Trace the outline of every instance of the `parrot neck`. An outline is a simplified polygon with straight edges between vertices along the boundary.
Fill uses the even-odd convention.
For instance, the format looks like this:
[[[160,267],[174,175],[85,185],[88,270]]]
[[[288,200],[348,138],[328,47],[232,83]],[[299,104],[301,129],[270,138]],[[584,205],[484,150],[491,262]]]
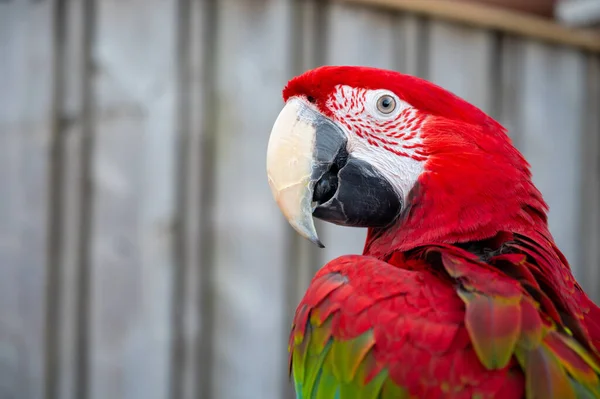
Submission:
[[[368,231],[363,254],[376,257],[382,260],[387,260],[392,255],[399,252],[407,252],[419,247],[430,245],[448,244],[466,247],[472,243],[479,243],[493,239],[495,246],[500,247],[502,243],[497,241],[506,237],[507,242],[513,234],[520,234],[526,236],[541,236],[553,242],[552,236],[545,221],[540,218],[536,224],[531,219],[540,217],[530,213],[530,217],[520,216],[484,224],[478,223],[461,223],[461,230],[455,230],[447,225],[431,226],[418,221],[418,217],[407,218],[386,229],[369,228]],[[439,219],[443,220],[444,216],[442,214]]]
[[[521,240],[541,256],[536,260],[536,273],[543,275],[546,282],[546,291],[564,308],[577,315],[577,308],[587,309],[587,313],[581,319],[594,346],[600,351],[600,310],[574,280],[567,260],[556,245],[548,228],[545,203],[541,199],[541,195],[529,180],[513,183],[514,188],[509,196],[500,201],[494,201],[480,194],[475,194],[470,200],[453,191],[455,201],[445,200],[438,195],[435,200],[427,197],[425,185],[433,183],[424,178],[420,187],[412,191],[410,205],[390,228],[369,228],[363,254],[375,257],[392,265],[406,269],[423,268],[423,262],[410,262],[414,249],[431,245],[452,245],[460,247],[484,259],[491,254],[501,252],[505,243]],[[565,281],[572,285],[573,289],[565,290]],[[522,188],[528,188],[526,196],[521,192]]]
[[[529,167],[516,151],[510,159],[504,154],[498,155],[488,152],[479,156],[470,153],[469,162],[462,162],[461,151],[432,160],[429,167],[420,177],[416,185],[409,194],[406,207],[393,225],[387,228],[369,228],[364,250],[365,254],[383,259],[395,252],[405,252],[420,246],[436,244],[463,244],[485,240],[496,236],[500,233],[540,234],[552,240],[547,223],[547,206],[539,192],[532,182]]]

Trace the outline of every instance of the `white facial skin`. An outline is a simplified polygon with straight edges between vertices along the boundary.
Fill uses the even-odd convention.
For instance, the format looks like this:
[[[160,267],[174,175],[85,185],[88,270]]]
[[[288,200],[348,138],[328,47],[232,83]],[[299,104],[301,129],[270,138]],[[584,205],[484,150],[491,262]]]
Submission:
[[[346,133],[348,138],[347,150],[353,157],[368,162],[384,175],[393,186],[401,198],[407,203],[409,193],[416,183],[423,170],[427,158],[422,139],[420,127],[425,117],[419,115],[414,107],[398,98],[394,93],[386,90],[369,90],[339,85],[326,104],[333,113],[333,118]]]

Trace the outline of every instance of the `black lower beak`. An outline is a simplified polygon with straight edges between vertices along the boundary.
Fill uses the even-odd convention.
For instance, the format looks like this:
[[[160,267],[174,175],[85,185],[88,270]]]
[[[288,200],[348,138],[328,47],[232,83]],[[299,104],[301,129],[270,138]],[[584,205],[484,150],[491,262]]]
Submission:
[[[343,131],[332,121],[324,117],[316,123],[315,162],[311,179],[315,182],[313,190],[313,201],[316,206],[313,211],[314,217],[339,225],[359,227],[384,227],[394,222],[401,210],[402,204],[400,197],[388,180],[375,168],[367,162],[353,157],[347,150],[347,140]]]

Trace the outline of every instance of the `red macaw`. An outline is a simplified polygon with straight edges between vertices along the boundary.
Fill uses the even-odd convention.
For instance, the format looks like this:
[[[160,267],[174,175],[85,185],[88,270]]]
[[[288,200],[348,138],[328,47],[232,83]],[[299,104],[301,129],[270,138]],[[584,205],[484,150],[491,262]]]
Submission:
[[[481,110],[428,81],[391,71],[370,68],[323,66],[291,79],[282,93],[286,103],[274,124],[267,150],[267,174],[274,197],[284,216],[298,233],[321,247],[312,216],[340,225],[369,228],[363,255],[342,256],[327,263],[314,277],[295,313],[289,344],[290,368],[298,399],[502,398],[555,399],[600,398],[600,310],[581,289],[547,227],[547,206],[531,179],[530,166],[509,139],[504,128]]]

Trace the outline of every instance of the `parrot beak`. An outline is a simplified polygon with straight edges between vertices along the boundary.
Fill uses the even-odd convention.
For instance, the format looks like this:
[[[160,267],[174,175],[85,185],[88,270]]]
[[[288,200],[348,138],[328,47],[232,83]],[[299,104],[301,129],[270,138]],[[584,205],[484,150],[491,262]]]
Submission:
[[[267,174],[270,187],[275,200],[283,214],[294,229],[302,236],[322,248],[324,247],[318,237],[314,224],[312,213],[314,209],[313,200],[313,191],[316,182],[313,177],[317,164],[314,158],[318,120],[324,118],[299,99],[294,98],[288,101],[276,120],[272,130],[267,149]]]
[[[299,234],[320,247],[324,247],[319,239],[314,225],[313,216],[338,225],[360,227],[384,227],[394,221],[399,214],[402,204],[400,197],[386,178],[372,165],[364,160],[353,157],[347,150],[348,136],[337,123],[322,114],[299,98],[291,98],[280,113],[273,126],[267,149],[267,176],[275,201],[290,224]]]

